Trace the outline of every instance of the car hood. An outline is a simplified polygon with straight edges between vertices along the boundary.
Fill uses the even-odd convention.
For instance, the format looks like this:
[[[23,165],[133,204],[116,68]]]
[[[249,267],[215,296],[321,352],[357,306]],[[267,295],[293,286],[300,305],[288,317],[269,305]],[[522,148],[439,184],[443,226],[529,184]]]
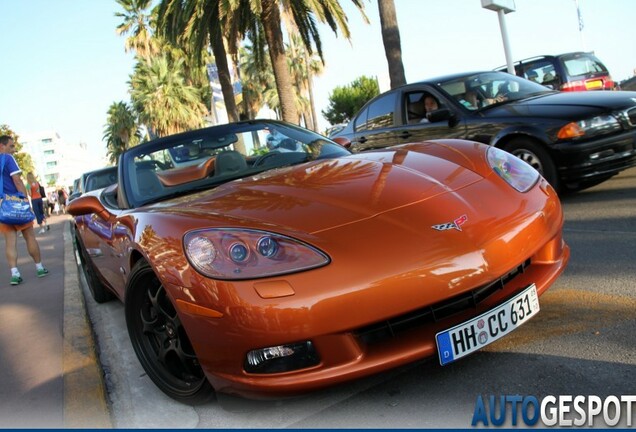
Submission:
[[[571,119],[594,115],[601,113],[627,109],[631,107],[636,107],[636,92],[608,91],[586,91],[584,92],[555,92],[510,102],[484,110],[484,115],[489,116],[529,115]]]
[[[312,233],[368,219],[389,211],[455,191],[480,180],[482,176],[473,170],[441,158],[413,151],[403,149],[374,152],[336,159],[324,160],[270,171],[254,176],[233,181],[207,191],[149,206],[148,210],[174,214],[178,213],[188,217],[196,216],[202,224],[267,229],[277,228],[290,231]],[[469,166],[474,163],[466,159],[465,164]]]

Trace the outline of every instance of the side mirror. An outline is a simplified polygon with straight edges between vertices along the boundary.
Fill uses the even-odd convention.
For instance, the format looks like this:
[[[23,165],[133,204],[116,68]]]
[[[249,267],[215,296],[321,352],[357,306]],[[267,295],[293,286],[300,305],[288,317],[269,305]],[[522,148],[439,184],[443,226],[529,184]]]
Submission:
[[[110,214],[101,203],[97,197],[90,195],[88,196],[80,196],[69,203],[66,209],[68,213],[74,216],[79,216],[91,214],[95,214],[103,220],[109,220]]]
[[[348,149],[350,149],[351,143],[351,141],[346,138],[342,137],[335,137],[337,138],[332,138],[333,141],[342,146]]]
[[[435,110],[428,113],[427,116],[428,120],[432,123],[437,122],[449,120],[453,115],[451,111],[447,108],[441,108],[436,110]]]

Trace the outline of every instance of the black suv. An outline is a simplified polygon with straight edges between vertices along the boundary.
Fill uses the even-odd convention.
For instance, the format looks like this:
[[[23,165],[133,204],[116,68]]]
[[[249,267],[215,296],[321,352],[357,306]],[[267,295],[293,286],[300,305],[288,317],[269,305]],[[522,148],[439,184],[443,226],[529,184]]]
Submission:
[[[557,55],[545,55],[517,61],[514,65],[516,75],[544,85],[556,90],[567,91],[608,90],[615,90],[617,86],[604,64],[591,52],[574,52]],[[507,73],[507,67],[503,66],[495,69]]]

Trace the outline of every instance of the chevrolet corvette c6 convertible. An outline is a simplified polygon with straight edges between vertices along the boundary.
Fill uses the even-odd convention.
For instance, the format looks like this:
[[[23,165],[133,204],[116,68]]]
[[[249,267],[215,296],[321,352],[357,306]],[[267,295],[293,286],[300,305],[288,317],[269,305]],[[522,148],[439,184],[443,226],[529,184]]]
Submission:
[[[257,120],[211,127],[162,138],[133,147],[120,155],[117,184],[76,198],[67,209],[74,216],[77,245],[93,297],[100,303],[115,297],[124,303],[126,322],[133,347],[148,376],[170,397],[188,404],[204,403],[218,391],[250,397],[278,397],[301,393],[373,374],[427,357],[437,357],[443,366],[500,338],[539,313],[539,298],[565,269],[570,253],[562,238],[563,215],[557,194],[545,179],[523,161],[499,149],[475,142],[456,140],[430,141],[353,154],[325,137],[287,123]]]

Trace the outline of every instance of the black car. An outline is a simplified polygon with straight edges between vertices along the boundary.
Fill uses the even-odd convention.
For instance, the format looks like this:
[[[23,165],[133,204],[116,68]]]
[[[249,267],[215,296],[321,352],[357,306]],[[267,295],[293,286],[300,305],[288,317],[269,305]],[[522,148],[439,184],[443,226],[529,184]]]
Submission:
[[[386,92],[369,101],[344,129],[332,138],[352,151],[358,151],[438,138],[462,138],[493,145],[514,154],[534,167],[558,190],[577,190],[597,184],[636,164],[636,92],[558,92],[525,79],[501,72],[490,71],[451,75],[406,85]],[[433,111],[427,112],[424,105],[431,109],[431,97],[436,103]]]
[[[79,178],[74,181],[73,193],[69,197],[69,202],[87,192],[107,187],[113,184],[117,183],[117,166],[112,166],[84,173]]]

